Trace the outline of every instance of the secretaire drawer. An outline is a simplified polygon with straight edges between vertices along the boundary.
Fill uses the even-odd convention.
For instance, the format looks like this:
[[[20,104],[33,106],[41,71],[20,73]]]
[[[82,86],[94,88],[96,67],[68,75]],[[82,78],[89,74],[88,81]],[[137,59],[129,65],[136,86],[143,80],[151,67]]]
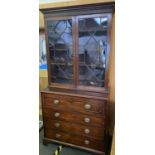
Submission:
[[[66,132],[75,134],[80,135],[91,137],[95,139],[98,139],[103,140],[104,136],[104,127],[96,127],[86,126],[79,124],[81,125],[74,123],[67,122],[56,120],[44,119],[44,128],[47,129],[55,129],[57,130]]]
[[[46,108],[51,108],[66,109],[79,112],[88,113],[104,114],[105,112],[106,100],[93,99],[82,97],[78,97],[62,95],[49,94],[45,94],[44,96],[43,94],[43,107]]]
[[[43,115],[44,119],[47,118],[54,119],[52,120],[57,120],[66,121],[74,123],[79,123],[85,125],[97,126],[102,127],[104,125],[104,121],[105,117],[101,117],[101,116],[99,117],[82,114],[80,114],[76,112],[71,112],[59,110],[47,108],[43,108]]]
[[[45,137],[47,138],[56,140],[65,142],[73,144],[80,146],[81,146],[97,150],[104,151],[104,145],[103,141],[98,140],[91,138],[83,136],[73,135],[75,134],[69,134],[62,132],[59,131],[46,129],[44,133],[45,133]]]

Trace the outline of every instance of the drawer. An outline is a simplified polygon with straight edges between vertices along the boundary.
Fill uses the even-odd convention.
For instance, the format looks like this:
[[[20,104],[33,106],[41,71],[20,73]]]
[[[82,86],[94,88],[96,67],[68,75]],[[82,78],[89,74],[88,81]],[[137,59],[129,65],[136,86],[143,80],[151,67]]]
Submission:
[[[104,136],[104,127],[97,127],[99,128],[95,127],[86,126],[79,124],[81,125],[74,123],[59,121],[55,120],[45,119],[44,122],[44,128],[51,130],[49,129],[55,129],[61,131],[75,134],[80,135],[91,137],[95,139],[98,139],[103,140]]]
[[[96,126],[102,127],[104,124],[105,117],[101,117],[101,116],[99,117],[82,114],[80,114],[76,112],[70,112],[64,111],[53,109],[47,108],[43,108],[43,117],[45,118],[49,118],[53,120],[68,121],[66,122],[79,123],[85,125],[91,126],[95,126],[98,127]]]
[[[101,151],[102,151],[106,150],[104,148],[104,142],[102,141],[87,137],[83,136],[73,135],[75,134],[69,134],[62,132],[54,130],[46,129],[44,132],[45,139],[46,138],[52,139],[65,142],[76,145],[85,147]]]
[[[43,105],[44,108],[53,108],[66,109],[67,107],[67,110],[75,111],[85,113],[92,113],[101,114],[105,114],[105,112],[106,100],[92,99],[87,98],[83,97],[77,97],[62,95],[49,94],[45,94]]]

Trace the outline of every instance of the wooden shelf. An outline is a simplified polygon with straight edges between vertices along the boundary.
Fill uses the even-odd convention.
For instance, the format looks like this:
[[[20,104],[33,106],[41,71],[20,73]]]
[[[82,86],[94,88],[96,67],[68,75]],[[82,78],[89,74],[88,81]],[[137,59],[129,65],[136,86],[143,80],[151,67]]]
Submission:
[[[79,79],[79,81],[83,81],[94,82],[91,80],[83,79]],[[97,83],[103,83],[105,81],[103,80],[98,80]]]
[[[52,47],[52,50],[50,46],[49,48],[51,52],[51,50],[60,51],[69,51],[69,48],[63,49],[53,49]],[[71,47],[73,46],[68,46]]]
[[[64,79],[69,80],[73,80],[73,78],[63,77],[57,76],[53,76],[52,79]]]
[[[102,69],[102,70],[106,68],[95,65],[91,65],[83,64],[79,64],[79,67],[90,67],[94,67],[94,69]],[[73,66],[73,64],[63,63],[52,63],[50,64],[54,65],[67,66],[65,67],[69,66]],[[91,69],[92,69],[93,68],[91,68]]]
[[[88,67],[86,66],[90,67],[94,67],[94,69],[106,69],[103,67],[101,67],[97,65],[93,65],[83,64],[79,64],[80,67]]]
[[[69,66],[73,66],[73,64],[61,63],[51,63],[52,65],[56,65]]]
[[[71,29],[70,27],[71,31],[70,32],[62,31],[57,31],[51,30],[47,31],[50,32],[48,33],[55,32],[59,35],[63,35],[61,34],[65,33],[69,34],[67,35],[72,34],[72,27]],[[49,27],[49,29],[52,29],[52,27]],[[71,36],[72,38],[72,35]]]
[[[88,29],[84,29],[80,30],[79,28],[79,32],[90,32],[95,31],[93,32],[97,31],[96,32],[100,31],[104,31],[108,29],[110,27],[106,26],[104,27],[96,28]]]

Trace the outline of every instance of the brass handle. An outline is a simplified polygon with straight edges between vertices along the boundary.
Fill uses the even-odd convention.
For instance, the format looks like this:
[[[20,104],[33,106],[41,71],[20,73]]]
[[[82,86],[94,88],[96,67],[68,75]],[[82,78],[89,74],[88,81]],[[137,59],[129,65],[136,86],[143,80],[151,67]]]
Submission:
[[[56,117],[59,117],[60,115],[61,114],[57,112],[53,115]]]
[[[52,102],[56,105],[60,104],[59,103],[59,100],[55,100]]]
[[[60,134],[56,134],[56,138],[60,138],[62,136]]]
[[[86,123],[90,123],[90,118],[84,118],[84,120]]]
[[[89,140],[85,140],[84,142],[87,146],[88,144],[89,146],[90,142]]]
[[[90,104],[86,104],[85,103],[84,108],[88,110],[89,109],[91,109],[91,105]]]
[[[86,129],[84,130],[85,134],[89,134],[90,132],[90,130],[88,129]]]
[[[55,123],[55,127],[60,127],[60,123]]]

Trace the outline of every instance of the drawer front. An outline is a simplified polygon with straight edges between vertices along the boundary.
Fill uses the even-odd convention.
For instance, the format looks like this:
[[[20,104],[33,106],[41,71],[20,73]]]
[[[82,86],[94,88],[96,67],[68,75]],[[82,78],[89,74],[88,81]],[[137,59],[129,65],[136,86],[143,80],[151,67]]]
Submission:
[[[49,94],[45,94],[44,100],[43,107],[48,108],[53,108],[66,109],[79,112],[88,113],[104,114],[105,112],[105,108],[106,102],[105,100],[91,99],[83,97],[76,97],[61,95]]]
[[[51,118],[49,119],[55,120],[66,121],[74,123],[78,123],[88,126],[86,125],[91,126],[102,127],[104,124],[104,117],[95,117],[88,115],[86,115],[73,112],[75,113],[73,113],[65,111],[62,111],[54,109],[47,108],[43,108],[43,115],[44,119],[47,118]]]
[[[44,128],[51,130],[49,129],[55,129],[57,130],[66,132],[75,134],[80,135],[91,137],[95,139],[98,139],[103,140],[104,136],[104,128],[102,127],[93,127],[81,125],[74,123],[59,121],[55,120],[45,119],[44,122]]]
[[[104,145],[103,141],[101,141],[91,138],[83,136],[81,136],[70,134],[65,133],[53,130],[46,129],[44,132],[46,138],[52,139],[65,142],[73,144],[80,146],[81,146],[97,150],[102,151],[104,151]]]

